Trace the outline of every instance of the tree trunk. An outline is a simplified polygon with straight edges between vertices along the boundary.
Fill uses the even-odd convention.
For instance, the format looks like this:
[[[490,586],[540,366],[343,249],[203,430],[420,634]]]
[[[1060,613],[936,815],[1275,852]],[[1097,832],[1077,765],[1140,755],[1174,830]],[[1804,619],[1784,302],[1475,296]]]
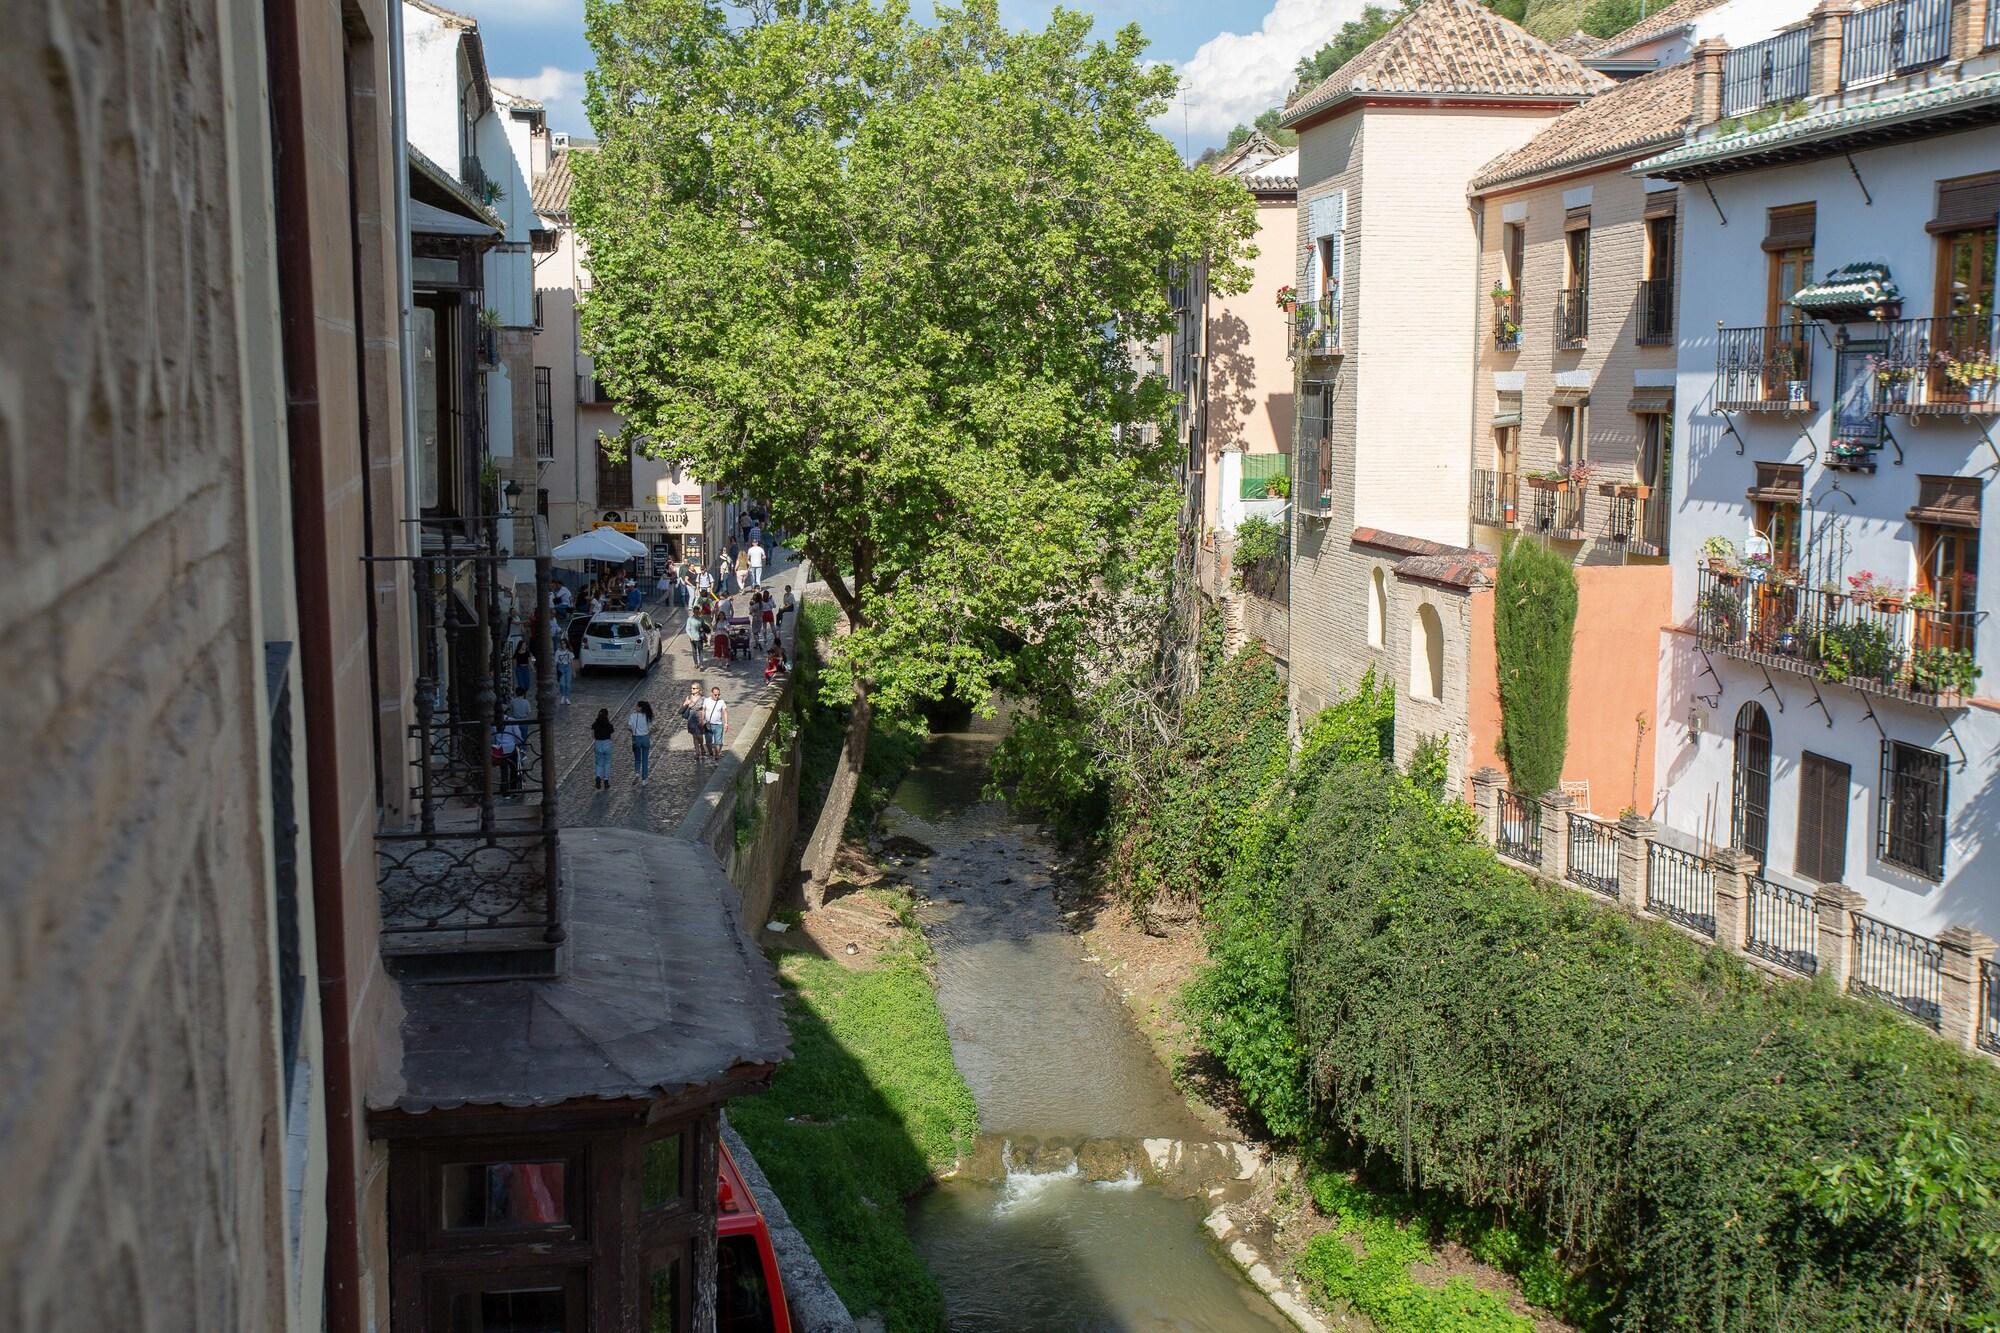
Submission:
[[[873,706],[865,685],[857,682],[848,723],[833,781],[805,850],[800,868],[806,879],[805,893],[809,908],[816,909],[823,905],[826,887],[860,781],[868,745]]]

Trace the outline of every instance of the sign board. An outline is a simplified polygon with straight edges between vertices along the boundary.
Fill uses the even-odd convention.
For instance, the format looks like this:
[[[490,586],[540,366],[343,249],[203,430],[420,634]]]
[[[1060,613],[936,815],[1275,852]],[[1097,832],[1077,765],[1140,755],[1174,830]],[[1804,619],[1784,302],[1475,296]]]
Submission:
[[[666,572],[670,561],[671,551],[666,542],[656,542],[651,545],[650,554],[650,568],[652,577],[656,580]]]

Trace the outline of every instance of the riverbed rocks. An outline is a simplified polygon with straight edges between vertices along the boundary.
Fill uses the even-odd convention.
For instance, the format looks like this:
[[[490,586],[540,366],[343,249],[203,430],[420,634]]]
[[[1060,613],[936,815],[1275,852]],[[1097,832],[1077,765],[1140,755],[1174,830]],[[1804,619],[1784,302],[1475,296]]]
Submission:
[[[1075,1174],[1097,1182],[1145,1181],[1176,1197],[1236,1198],[1249,1190],[1264,1162],[1261,1154],[1248,1143],[1223,1140],[1208,1141],[1155,1138],[1081,1138],[981,1134],[953,1174],[958,1178],[998,1184],[1011,1175]]]

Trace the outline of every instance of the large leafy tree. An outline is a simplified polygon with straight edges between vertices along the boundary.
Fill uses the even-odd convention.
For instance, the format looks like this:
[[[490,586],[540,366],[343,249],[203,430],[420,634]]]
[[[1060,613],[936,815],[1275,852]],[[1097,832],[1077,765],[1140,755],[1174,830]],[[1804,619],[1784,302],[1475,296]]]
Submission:
[[[726,492],[760,498],[825,580],[844,617],[827,678],[852,704],[842,758],[807,854],[807,873],[823,884],[857,786],[873,711],[949,694],[980,701],[1006,668],[1007,646],[1079,606],[1172,479],[1172,435],[1136,428],[1164,420],[1166,390],[1134,352],[1169,328],[1168,273],[1206,257],[1224,289],[1242,284],[1255,207],[1237,184],[1183,169],[1169,143],[1148,127],[1175,87],[1171,70],[1146,64],[1137,28],[1093,40],[1088,18],[1058,9],[1043,31],[1009,31],[989,0],[916,24],[897,0],[764,0],[745,9],[707,0],[588,0],[585,25],[598,57],[586,98],[601,150],[579,161],[575,211],[594,277],[583,337],[628,424],[621,445],[680,463]]]

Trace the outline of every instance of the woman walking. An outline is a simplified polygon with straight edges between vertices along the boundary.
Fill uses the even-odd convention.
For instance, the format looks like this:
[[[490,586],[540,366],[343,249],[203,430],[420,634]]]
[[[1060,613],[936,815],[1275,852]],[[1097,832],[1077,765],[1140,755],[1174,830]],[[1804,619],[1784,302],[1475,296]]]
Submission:
[[[595,789],[607,789],[610,783],[612,752],[612,741],[615,729],[609,717],[607,708],[601,708],[592,725]]]
[[[574,656],[565,636],[557,639],[554,657],[560,705],[568,705],[572,703],[572,687],[574,664]]]
[[[690,737],[692,747],[698,759],[705,756],[705,724],[703,718],[703,691],[699,681],[691,682],[679,710],[679,714]]]
[[[650,773],[650,758],[654,713],[649,701],[639,700],[628,720],[628,728],[631,738],[634,766],[640,786],[648,784]]]
[[[698,609],[691,609],[687,614],[684,631],[690,643],[692,661],[698,669],[702,660],[706,630]]]
[[[703,717],[711,757],[720,757],[722,742],[726,731],[727,707],[719,687],[713,687],[703,706]]]

